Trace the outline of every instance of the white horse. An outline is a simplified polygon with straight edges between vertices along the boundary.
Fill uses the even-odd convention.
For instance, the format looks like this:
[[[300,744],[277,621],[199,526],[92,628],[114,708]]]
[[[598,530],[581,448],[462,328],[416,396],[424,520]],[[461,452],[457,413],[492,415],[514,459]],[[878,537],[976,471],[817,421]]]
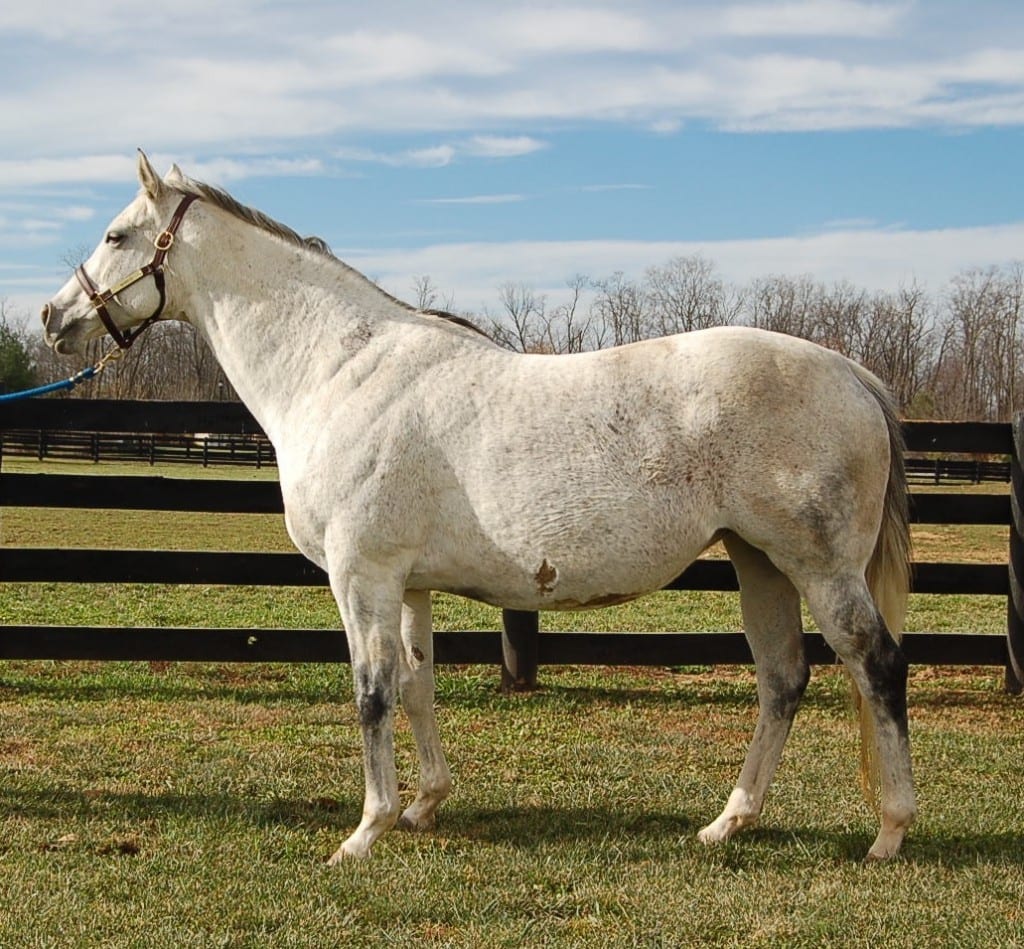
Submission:
[[[624,601],[666,585],[715,540],[722,539],[739,576],[744,625],[757,668],[759,720],[738,780],[722,813],[698,834],[706,844],[721,842],[757,820],[809,673],[802,643],[800,596],[863,696],[878,761],[882,821],[868,858],[895,856],[915,813],[906,710],[906,662],[896,641],[906,607],[908,534],[899,424],[879,380],[840,355],[798,339],[744,328],[720,328],[568,357],[508,353],[460,321],[416,310],[396,300],[330,254],[323,242],[307,239],[173,168],[163,180],[140,153],[140,194],[115,219],[89,260],[42,311],[47,342],[59,353],[77,352],[107,329],[126,346],[139,326],[157,318],[186,320],[207,339],[227,375],[276,448],[288,530],[298,549],[327,572],[348,639],[364,748],[365,798],[361,822],[331,859],[368,856],[375,841],[393,826],[428,829],[452,783],[435,723],[430,590],[448,591],[517,610],[573,609]],[[393,716],[399,695],[415,736],[421,766],[418,793],[401,815],[393,745]]]

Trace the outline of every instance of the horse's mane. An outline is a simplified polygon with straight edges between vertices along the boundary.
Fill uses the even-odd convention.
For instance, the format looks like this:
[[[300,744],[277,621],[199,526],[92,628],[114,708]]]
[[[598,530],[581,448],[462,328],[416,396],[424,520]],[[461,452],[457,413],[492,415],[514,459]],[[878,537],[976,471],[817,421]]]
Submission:
[[[410,311],[438,318],[473,331],[488,338],[487,334],[467,318],[440,309],[419,309],[395,297],[374,283],[335,255],[326,241],[316,236],[303,237],[297,232],[260,211],[244,205],[224,190],[190,178],[176,169],[172,179],[169,183],[174,189],[184,194],[193,195],[215,206],[240,220],[293,245],[323,257],[370,284],[389,299]]]

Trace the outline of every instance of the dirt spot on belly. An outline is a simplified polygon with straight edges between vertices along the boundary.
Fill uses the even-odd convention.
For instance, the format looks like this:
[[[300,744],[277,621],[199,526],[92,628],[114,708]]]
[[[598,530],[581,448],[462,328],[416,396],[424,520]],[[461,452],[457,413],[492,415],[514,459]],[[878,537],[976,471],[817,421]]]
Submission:
[[[558,575],[557,569],[544,558],[534,577],[538,591],[542,595],[552,594]]]

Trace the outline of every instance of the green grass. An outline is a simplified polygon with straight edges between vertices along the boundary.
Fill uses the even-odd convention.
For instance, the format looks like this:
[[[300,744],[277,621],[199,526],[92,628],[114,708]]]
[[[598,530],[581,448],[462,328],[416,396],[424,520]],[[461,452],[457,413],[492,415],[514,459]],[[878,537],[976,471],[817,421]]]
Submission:
[[[357,820],[362,792],[358,735],[347,669],[312,666],[227,667],[183,664],[160,676],[129,664],[9,663],[2,670],[0,705],[6,726],[3,747],[0,944],[16,946],[320,946],[951,945],[1020,945],[1024,922],[1023,821],[1019,806],[1022,718],[1019,702],[1000,693],[986,676],[920,673],[912,679],[913,727],[922,815],[899,862],[870,868],[858,862],[873,837],[874,818],[856,794],[854,735],[846,711],[842,678],[819,669],[796,725],[762,826],[713,851],[698,845],[693,834],[723,804],[749,738],[755,712],[752,679],[748,670],[721,670],[718,675],[625,669],[546,669],[541,693],[501,697],[490,669],[442,669],[438,710],[457,784],[435,833],[388,835],[371,861],[330,869],[322,863]],[[404,795],[415,781],[411,736],[400,718],[397,741]]]
[[[843,679],[834,669],[816,669],[760,826],[716,850],[699,846],[694,833],[720,810],[737,775],[757,714],[750,669],[544,668],[539,693],[502,697],[494,668],[464,667],[439,669],[438,716],[457,784],[433,834],[388,834],[370,862],[327,868],[323,862],[358,821],[362,795],[361,750],[347,666],[175,664],[160,672],[132,663],[8,662],[0,664],[0,946],[229,947],[297,946],[1017,946],[1024,945],[1024,815],[1020,806],[1024,705],[1003,693],[997,671],[914,668],[910,685],[911,724],[921,815],[898,862],[870,867],[859,862],[874,835],[875,818],[856,791],[856,742]],[[339,621],[327,591],[92,585],[0,585],[3,621],[189,625],[331,626]],[[101,516],[88,512],[2,511],[4,545],[173,546],[197,549],[288,549],[280,517]],[[544,616],[549,629],[740,629],[736,598],[728,594],[658,594],[612,610]],[[1006,604],[998,597],[913,597],[910,628],[1003,630]],[[927,559],[1002,559],[1006,537],[988,528],[918,538]],[[498,612],[451,597],[436,597],[438,628],[496,628]],[[405,798],[415,786],[413,742],[401,715],[397,727],[399,772]]]

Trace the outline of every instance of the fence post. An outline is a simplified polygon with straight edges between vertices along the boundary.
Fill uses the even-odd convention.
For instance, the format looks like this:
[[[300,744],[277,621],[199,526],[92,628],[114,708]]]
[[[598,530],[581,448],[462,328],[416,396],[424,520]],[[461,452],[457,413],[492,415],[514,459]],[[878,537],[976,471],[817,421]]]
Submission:
[[[539,650],[539,613],[504,609],[502,613],[503,623],[501,688],[504,693],[535,690],[537,686],[537,677]]]
[[[1010,463],[1011,485],[1011,516],[1009,546],[1009,593],[1007,607],[1007,664],[1005,672],[1005,690],[1012,694],[1020,694],[1024,689],[1024,469],[1021,464],[1024,457],[1024,413],[1016,413],[1012,421],[1013,449]]]

